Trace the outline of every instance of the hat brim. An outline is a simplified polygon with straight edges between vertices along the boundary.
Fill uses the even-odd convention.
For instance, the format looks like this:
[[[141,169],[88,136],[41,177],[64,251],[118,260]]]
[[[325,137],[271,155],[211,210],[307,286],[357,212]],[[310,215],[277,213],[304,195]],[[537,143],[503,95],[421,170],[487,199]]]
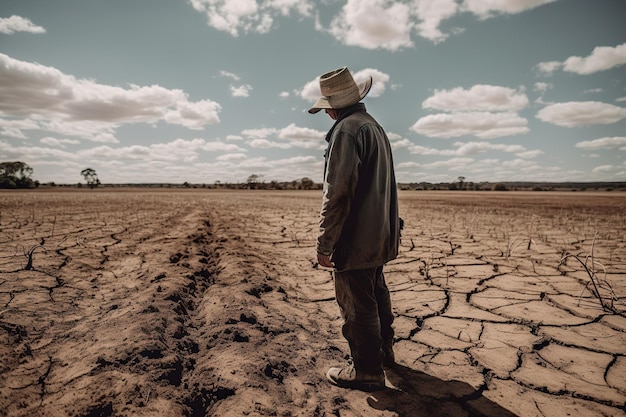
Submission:
[[[328,97],[322,96],[316,102],[308,111],[309,113],[314,114],[318,112],[323,109],[330,109],[337,108],[330,105]],[[358,85],[359,91],[359,101],[363,99],[369,92],[372,86],[373,80],[371,76],[369,76],[368,79]],[[355,102],[351,104],[356,104]]]

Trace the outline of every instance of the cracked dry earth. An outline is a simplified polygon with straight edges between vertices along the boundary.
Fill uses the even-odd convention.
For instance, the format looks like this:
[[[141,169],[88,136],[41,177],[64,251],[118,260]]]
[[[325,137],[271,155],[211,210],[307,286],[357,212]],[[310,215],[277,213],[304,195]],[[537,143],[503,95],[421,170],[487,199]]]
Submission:
[[[340,334],[341,321],[334,297],[331,273],[315,264],[315,241],[321,192],[284,192],[102,189],[53,191],[3,192],[0,196],[0,415],[12,416],[420,416],[511,416],[625,416],[626,386],[626,196],[614,193],[542,193],[400,192],[400,209],[405,222],[400,257],[385,268],[395,312],[397,368],[387,371],[387,389],[368,393],[332,387],[323,378],[327,367],[345,362],[348,347]]]

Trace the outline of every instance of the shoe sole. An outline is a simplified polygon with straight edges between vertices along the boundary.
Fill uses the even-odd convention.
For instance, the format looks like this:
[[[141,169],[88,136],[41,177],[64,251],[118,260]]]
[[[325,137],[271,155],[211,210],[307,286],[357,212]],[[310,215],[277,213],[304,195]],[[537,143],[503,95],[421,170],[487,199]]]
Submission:
[[[326,377],[329,382],[334,385],[342,388],[357,389],[365,391],[375,391],[384,389],[385,385],[384,380],[382,383],[370,382],[372,383],[364,382],[342,382],[332,377],[329,370],[326,374]]]

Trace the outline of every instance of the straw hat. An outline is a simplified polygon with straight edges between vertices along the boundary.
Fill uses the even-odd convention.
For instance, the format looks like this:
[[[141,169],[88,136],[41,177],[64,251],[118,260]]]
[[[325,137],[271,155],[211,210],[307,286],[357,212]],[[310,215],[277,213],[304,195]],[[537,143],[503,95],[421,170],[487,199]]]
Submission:
[[[323,109],[341,109],[357,103],[363,99],[368,93],[372,85],[372,78],[371,76],[364,82],[357,85],[347,67],[343,67],[338,69],[328,72],[320,76],[319,82],[322,95],[317,101],[312,108],[307,111],[312,114],[316,113]]]

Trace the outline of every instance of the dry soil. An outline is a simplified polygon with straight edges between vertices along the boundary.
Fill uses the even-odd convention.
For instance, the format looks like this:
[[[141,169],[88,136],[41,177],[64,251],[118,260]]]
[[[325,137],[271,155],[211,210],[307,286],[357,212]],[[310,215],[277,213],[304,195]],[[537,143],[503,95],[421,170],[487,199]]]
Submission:
[[[616,193],[400,192],[401,214],[405,221],[400,256],[385,267],[395,313],[397,367],[387,371],[387,389],[374,392],[341,389],[328,384],[323,375],[328,367],[347,361],[347,344],[340,334],[341,319],[335,302],[331,272],[316,265],[315,247],[321,192],[111,189],[0,192],[0,416],[193,416],[382,416],[437,417],[624,416],[626,397],[626,195]]]

